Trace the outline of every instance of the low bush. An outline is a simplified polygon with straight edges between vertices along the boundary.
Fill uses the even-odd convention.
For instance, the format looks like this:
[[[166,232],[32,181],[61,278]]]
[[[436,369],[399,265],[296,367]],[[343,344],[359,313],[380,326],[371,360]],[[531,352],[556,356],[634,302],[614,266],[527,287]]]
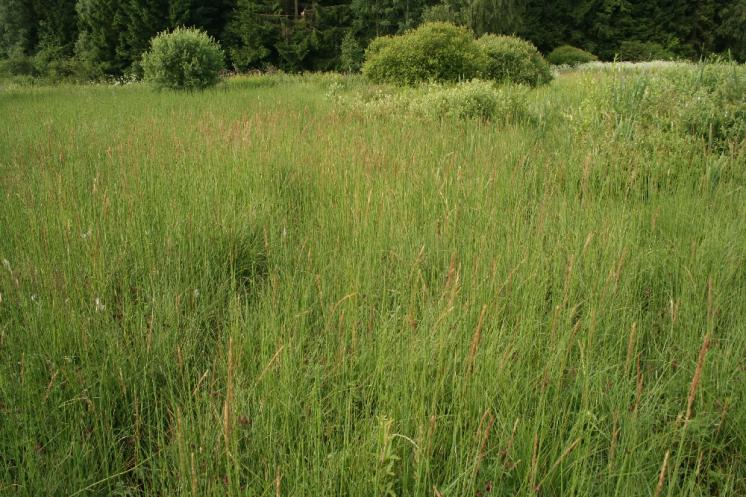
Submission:
[[[739,149],[746,141],[746,69],[742,65],[721,63],[713,64],[702,63],[663,67],[656,70],[615,70],[612,79],[606,81],[595,98],[594,105],[597,109],[605,109],[597,114],[608,120],[615,130],[615,136],[630,139],[654,134],[669,133],[696,139],[707,145],[707,149],[722,151]]]
[[[523,119],[527,115],[526,96],[526,88],[505,86],[497,89],[492,83],[479,80],[474,80],[449,87],[435,87],[412,99],[409,109],[411,113],[432,118],[446,118],[479,119],[509,123]]]
[[[741,66],[734,64],[704,64],[687,78],[679,78],[678,84],[682,86],[682,95],[689,95],[688,99],[682,98],[684,103],[679,107],[682,124],[687,132],[705,140],[710,147],[723,149],[731,145],[738,145],[746,141],[746,70]]]
[[[594,54],[579,48],[568,45],[562,45],[552,50],[547,57],[548,62],[553,65],[563,65],[576,66],[580,64],[596,61],[599,59]]]
[[[552,76],[549,65],[533,44],[525,40],[512,36],[502,36],[487,34],[477,40],[477,44],[487,56],[487,60],[483,73],[483,77],[499,82],[506,82],[536,86],[548,83],[552,80]]]
[[[645,42],[634,40],[629,40],[621,43],[617,54],[619,59],[623,61],[636,62],[641,62],[657,60],[672,60],[676,57],[657,42]]]
[[[5,60],[0,59],[0,73],[16,76],[31,76],[34,72],[34,64],[33,58],[26,55],[20,48],[17,48],[12,50]]]
[[[224,55],[217,42],[203,31],[193,28],[178,28],[171,32],[162,32],[152,39],[150,50],[143,55],[142,64],[145,79],[160,88],[199,90],[215,85],[219,79],[219,74],[224,66]]]
[[[737,145],[746,139],[746,101],[731,101],[723,99],[721,95],[700,92],[692,96],[692,100],[682,107],[681,116],[684,128],[689,133],[702,139],[712,148],[727,148],[729,144]]]
[[[432,84],[400,89],[381,87],[373,91],[367,86],[352,94],[345,95],[336,89],[327,94],[340,104],[369,115],[398,116],[411,116],[428,119],[475,119],[498,122],[504,124],[523,122],[530,118],[527,102],[528,87],[518,85],[505,85],[497,87],[492,82],[475,79],[458,83],[454,85]]]
[[[467,29],[442,22],[425,23],[415,30],[400,36],[379,38],[375,39],[366,51],[366,58],[363,71],[367,78],[376,83],[391,83],[401,85],[409,85],[427,81],[438,82],[451,82],[473,78],[479,75],[485,65],[485,55],[475,42],[472,35]]]

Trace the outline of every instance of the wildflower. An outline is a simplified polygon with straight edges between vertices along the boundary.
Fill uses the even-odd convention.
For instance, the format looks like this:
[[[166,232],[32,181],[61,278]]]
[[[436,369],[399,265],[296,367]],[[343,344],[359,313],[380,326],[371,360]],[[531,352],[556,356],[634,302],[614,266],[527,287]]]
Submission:
[[[200,293],[199,289],[194,289],[193,292],[193,296],[195,300],[199,298],[200,294]]]
[[[8,272],[12,273],[12,269],[11,268],[10,263],[7,259],[3,258],[2,260],[2,264]]]
[[[90,226],[87,231],[87,232],[81,234],[82,239],[86,240],[87,239],[91,237],[92,233],[92,229]]]
[[[38,301],[38,297],[35,293],[31,295],[31,299],[33,302],[37,302]]]
[[[96,312],[103,312],[106,308],[99,297],[96,297],[95,300],[95,308]]]

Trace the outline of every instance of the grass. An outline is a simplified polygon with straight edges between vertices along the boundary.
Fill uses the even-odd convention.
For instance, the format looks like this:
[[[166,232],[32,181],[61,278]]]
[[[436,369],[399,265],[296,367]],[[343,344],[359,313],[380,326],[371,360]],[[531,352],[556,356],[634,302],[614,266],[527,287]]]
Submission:
[[[583,495],[734,496],[746,494],[746,189],[745,152],[737,115],[721,129],[690,95],[709,98],[738,79],[741,68],[694,68],[665,73],[586,71],[562,74],[548,87],[530,92],[528,118],[502,122],[369,112],[354,103],[396,90],[369,87],[360,79],[329,75],[236,77],[218,89],[190,94],[153,91],[141,85],[32,87],[5,85],[0,97],[0,496],[113,496],[387,496]]]

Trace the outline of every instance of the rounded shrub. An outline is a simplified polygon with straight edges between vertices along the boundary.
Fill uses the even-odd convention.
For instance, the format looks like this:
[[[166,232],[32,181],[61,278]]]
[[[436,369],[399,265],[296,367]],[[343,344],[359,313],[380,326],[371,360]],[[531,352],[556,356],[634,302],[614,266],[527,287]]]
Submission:
[[[660,44],[655,42],[643,42],[636,40],[629,40],[621,43],[618,50],[618,56],[620,60],[632,62],[641,62],[659,60],[672,60],[676,57]]]
[[[528,41],[512,36],[486,34],[477,40],[477,44],[488,58],[482,75],[486,78],[499,82],[506,82],[536,86],[548,83],[552,80],[552,76],[549,65],[533,44]]]
[[[450,82],[474,78],[479,75],[486,61],[484,54],[476,44],[472,35],[467,29],[443,22],[433,22],[424,24],[418,28],[402,35],[374,39],[366,51],[366,58],[363,68],[363,72],[367,78],[376,83],[390,83],[402,85],[410,85],[425,81],[440,82]]]
[[[150,43],[150,50],[143,55],[142,64],[145,79],[160,88],[199,90],[215,85],[219,79],[219,74],[224,66],[224,55],[218,43],[211,37],[204,32],[195,28],[177,28],[170,32],[163,32],[154,37]]]
[[[548,62],[553,65],[563,65],[576,66],[580,64],[597,61],[598,57],[591,53],[582,49],[568,45],[564,45],[557,47],[548,54],[547,59]]]

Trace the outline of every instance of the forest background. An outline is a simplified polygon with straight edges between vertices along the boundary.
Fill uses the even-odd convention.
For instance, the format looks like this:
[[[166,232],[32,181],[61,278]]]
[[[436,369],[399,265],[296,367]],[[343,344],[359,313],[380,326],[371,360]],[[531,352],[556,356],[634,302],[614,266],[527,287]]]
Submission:
[[[141,74],[140,60],[154,34],[183,25],[202,28],[222,44],[228,67],[236,71],[280,69],[287,72],[353,70],[359,66],[365,46],[376,36],[399,34],[428,20],[444,20],[467,26],[478,35],[485,33],[515,34],[531,41],[544,53],[566,43],[590,51],[603,60],[698,59],[720,55],[743,62],[746,57],[746,0],[561,0],[549,2],[537,0],[211,0],[0,0],[0,71],[5,73],[52,79],[92,80],[113,77],[138,78]]]

